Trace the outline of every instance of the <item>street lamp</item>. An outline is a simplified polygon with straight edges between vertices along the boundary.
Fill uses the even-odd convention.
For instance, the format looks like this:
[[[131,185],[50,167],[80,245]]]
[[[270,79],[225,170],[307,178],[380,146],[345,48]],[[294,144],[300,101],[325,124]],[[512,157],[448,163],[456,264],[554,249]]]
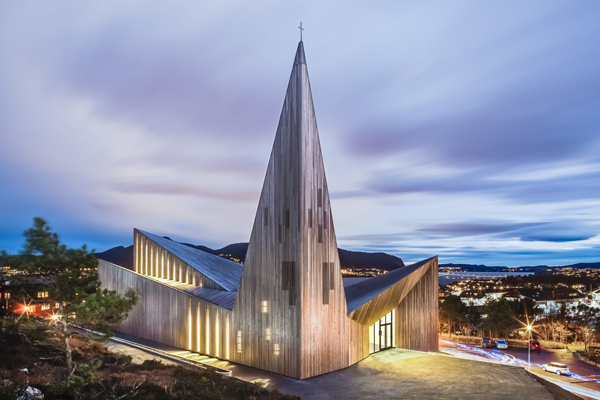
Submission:
[[[528,362],[529,372],[530,370],[530,364],[531,366],[530,359],[531,341],[531,331],[532,327],[531,325],[527,325],[527,329],[529,334],[528,353]]]

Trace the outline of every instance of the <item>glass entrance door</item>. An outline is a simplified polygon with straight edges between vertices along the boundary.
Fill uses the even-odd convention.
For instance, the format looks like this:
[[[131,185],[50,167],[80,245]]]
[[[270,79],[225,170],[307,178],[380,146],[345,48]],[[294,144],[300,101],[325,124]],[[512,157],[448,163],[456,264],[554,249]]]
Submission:
[[[395,310],[393,310],[381,319],[373,324],[369,329],[369,350],[370,354],[376,352],[390,348],[395,347],[394,338],[394,322]]]

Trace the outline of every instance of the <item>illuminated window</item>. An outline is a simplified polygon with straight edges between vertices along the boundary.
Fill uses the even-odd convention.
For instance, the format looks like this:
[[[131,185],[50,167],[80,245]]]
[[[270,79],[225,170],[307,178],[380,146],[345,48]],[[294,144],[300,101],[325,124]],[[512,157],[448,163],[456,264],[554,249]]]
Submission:
[[[262,301],[262,313],[267,313],[268,311],[268,302],[266,301]]]
[[[55,302],[54,308],[59,308],[60,306],[58,302]]]
[[[266,331],[265,336],[266,340],[271,340],[271,330],[270,328],[266,328]]]
[[[226,316],[226,359],[229,359],[230,357],[230,336],[229,317],[229,313],[227,313]]]
[[[200,325],[201,317],[201,308],[200,303],[197,303],[196,312],[196,348],[197,352],[201,352],[200,348],[201,344],[201,337],[200,339],[201,329]]]
[[[216,357],[219,357],[220,353],[219,345],[220,341],[219,340],[220,336],[219,319],[219,310],[217,309],[215,313],[215,341],[216,353]]]
[[[210,308],[207,304],[206,309],[206,349],[205,354],[209,355],[210,347]]]
[[[42,310],[46,310],[50,309],[50,305],[48,304],[43,304],[41,307]]]
[[[10,293],[5,293],[5,299],[10,299]]]
[[[242,333],[241,331],[237,331],[236,346],[237,344],[237,352],[240,353],[242,352]]]
[[[192,350],[192,323],[193,325],[192,316],[192,308],[191,299],[188,299],[188,309],[187,307],[188,315],[188,350]]]
[[[48,296],[48,292],[38,292],[37,295],[38,298],[47,298]]]
[[[274,344],[274,353],[275,355],[279,355],[280,353],[280,348],[279,344]]]

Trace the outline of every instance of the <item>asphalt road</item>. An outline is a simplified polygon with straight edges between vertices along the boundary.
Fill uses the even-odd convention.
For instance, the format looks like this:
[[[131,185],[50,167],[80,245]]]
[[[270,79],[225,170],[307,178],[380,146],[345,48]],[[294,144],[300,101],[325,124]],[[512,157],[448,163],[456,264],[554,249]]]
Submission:
[[[587,399],[600,399],[600,368],[576,359],[572,356],[572,352],[566,349],[557,350],[547,349],[542,349],[540,353],[531,353],[531,365],[527,364],[528,357],[527,348],[510,348],[506,350],[488,349],[483,349],[477,346],[461,344],[440,340],[440,351],[457,357],[503,364],[516,365],[521,365],[531,372],[580,396]],[[568,376],[560,376],[542,371],[542,365],[551,362],[558,362],[566,364],[572,373]]]

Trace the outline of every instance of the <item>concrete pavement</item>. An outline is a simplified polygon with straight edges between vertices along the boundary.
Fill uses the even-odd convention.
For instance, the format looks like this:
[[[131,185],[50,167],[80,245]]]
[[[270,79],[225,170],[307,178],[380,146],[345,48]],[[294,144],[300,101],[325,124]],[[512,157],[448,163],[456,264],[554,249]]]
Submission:
[[[558,387],[554,387],[542,380],[542,384],[520,367],[480,362],[462,359],[437,353],[424,353],[398,349],[390,349],[373,355],[355,365],[342,370],[301,381],[257,369],[213,359],[222,368],[230,369],[234,377],[285,393],[297,395],[305,399],[323,400],[328,399],[360,400],[365,399],[470,399],[503,400],[509,399],[554,400],[574,400],[578,397]],[[112,343],[108,346],[117,351],[125,352],[133,357],[136,362],[154,358],[173,363],[168,358],[138,349],[129,348],[125,345]],[[182,352],[181,350],[157,345],[164,351]],[[142,341],[145,346],[152,346],[152,342]]]

